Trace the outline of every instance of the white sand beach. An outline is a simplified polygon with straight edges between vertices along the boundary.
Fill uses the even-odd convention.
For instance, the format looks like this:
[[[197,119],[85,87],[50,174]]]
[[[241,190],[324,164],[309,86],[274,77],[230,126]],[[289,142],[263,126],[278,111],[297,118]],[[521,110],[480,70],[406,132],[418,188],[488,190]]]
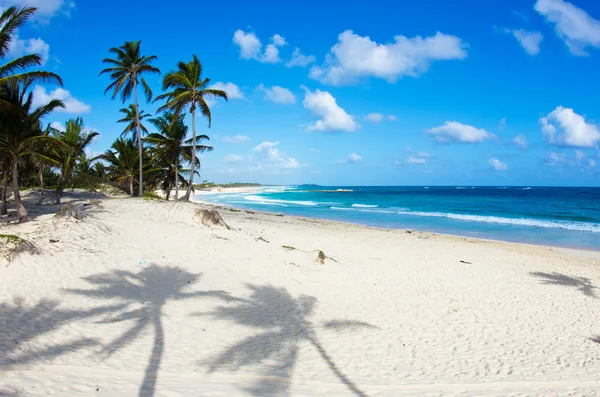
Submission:
[[[337,396],[600,396],[600,253],[392,230],[386,230],[333,222],[227,209],[218,209],[231,229],[204,226],[194,214],[201,205],[125,198],[101,198],[100,203],[75,194],[70,197],[76,203],[88,203],[83,220],[55,219],[52,205],[32,214],[33,222],[2,227],[2,233],[18,235],[34,244],[37,253],[22,253],[0,265],[0,395],[9,396]],[[327,257],[320,264],[318,251]]]

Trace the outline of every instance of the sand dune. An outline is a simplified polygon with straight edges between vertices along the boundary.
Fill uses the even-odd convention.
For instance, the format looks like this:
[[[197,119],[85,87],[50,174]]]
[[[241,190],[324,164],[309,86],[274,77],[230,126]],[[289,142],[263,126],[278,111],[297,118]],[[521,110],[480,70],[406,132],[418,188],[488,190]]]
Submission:
[[[600,256],[594,252],[532,246],[402,231],[391,231],[332,222],[225,209],[219,211],[231,229],[204,226],[195,215],[198,205],[127,199],[104,199],[86,208],[83,220],[61,219],[40,212],[34,222],[3,229],[33,242],[39,254],[20,253],[12,262],[0,264],[0,395],[109,396],[490,396],[524,395],[600,396]],[[322,265],[317,257],[320,250],[327,256]]]

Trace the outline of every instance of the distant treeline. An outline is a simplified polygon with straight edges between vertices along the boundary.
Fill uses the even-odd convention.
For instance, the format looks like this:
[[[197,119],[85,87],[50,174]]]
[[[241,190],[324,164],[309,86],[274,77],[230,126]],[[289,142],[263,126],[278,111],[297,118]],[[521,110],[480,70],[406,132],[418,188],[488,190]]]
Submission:
[[[195,189],[199,189],[222,188],[228,188],[249,187],[258,187],[262,186],[261,184],[257,183],[235,183],[219,184],[212,182],[204,181],[203,183],[199,184],[195,184],[193,185]]]

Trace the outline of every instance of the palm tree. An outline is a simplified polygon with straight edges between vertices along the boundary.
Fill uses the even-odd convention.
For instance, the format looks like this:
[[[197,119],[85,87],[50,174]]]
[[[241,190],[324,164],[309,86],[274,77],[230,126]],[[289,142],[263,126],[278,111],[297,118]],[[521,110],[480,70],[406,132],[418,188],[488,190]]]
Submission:
[[[59,204],[64,188],[71,180],[74,168],[80,160],[86,149],[99,134],[97,131],[87,130],[84,126],[83,119],[80,117],[65,121],[64,132],[54,128],[51,132],[54,138],[63,144],[56,147],[53,158],[57,161],[60,174],[56,192],[56,203]]]
[[[137,86],[141,83],[148,102],[152,99],[152,91],[142,75],[151,73],[160,74],[160,70],[150,64],[158,58],[155,56],[142,56],[140,53],[140,47],[141,41],[129,41],[124,43],[121,47],[114,47],[109,50],[112,53],[116,54],[116,59],[105,58],[103,62],[112,66],[101,71],[100,75],[106,73],[110,74],[112,81],[105,91],[105,95],[108,91],[113,91],[112,97],[113,101],[120,92],[123,103],[133,94],[134,98],[134,108],[139,110],[137,94]],[[143,193],[143,163],[141,133],[139,114],[135,112],[136,117],[135,124],[137,132],[138,157],[139,161],[139,196],[141,197]]]
[[[101,158],[107,162],[106,172],[111,180],[121,185],[128,185],[130,195],[134,196],[134,184],[137,168],[139,152],[137,152],[135,142],[131,139],[126,139],[121,137],[114,141],[111,147],[111,150],[107,150],[101,157]]]
[[[124,114],[123,118],[116,122],[127,124],[121,135],[124,136],[131,133],[135,140],[137,139],[137,135],[136,120],[139,120],[139,125],[141,133],[147,134],[148,130],[147,129],[142,122],[145,118],[151,117],[151,114],[146,114],[143,110],[137,115],[137,109],[134,104],[130,104],[128,108],[123,108],[118,111]]]
[[[62,79],[57,75],[53,73],[44,71],[26,71],[30,68],[42,65],[43,61],[42,57],[38,54],[28,54],[7,62],[0,66],[0,84],[7,84],[17,82],[35,82],[33,81],[57,83],[62,86]],[[9,55],[10,47],[13,42],[16,38],[16,34],[18,30],[35,12],[37,8],[31,7],[18,8],[13,6],[6,9],[0,16],[0,60],[4,60]],[[1,103],[6,104],[2,99]]]
[[[159,132],[148,135],[144,140],[153,145],[152,156],[155,159],[161,159],[168,169],[166,181],[163,185],[166,191],[166,198],[168,201],[172,185],[175,185],[175,200],[179,198],[179,182],[186,183],[181,173],[180,165],[182,161],[187,161],[191,163],[193,156],[195,165],[200,165],[199,159],[192,155],[195,146],[196,153],[202,153],[206,151],[212,151],[213,147],[200,144],[202,140],[209,140],[210,138],[205,135],[200,135],[196,137],[196,146],[192,145],[192,139],[186,139],[188,128],[185,124],[183,114],[178,114],[169,112],[165,112],[162,116],[149,120]]]
[[[54,99],[39,107],[34,107],[32,93],[27,91],[31,82],[21,84],[13,82],[0,87],[0,97],[4,103],[10,104],[2,109],[0,116],[0,152],[9,158],[10,164],[12,170],[13,188],[19,222],[28,221],[28,213],[22,202],[19,189],[19,168],[24,162],[26,157],[34,155],[40,156],[39,147],[47,142],[50,138],[42,135],[42,119],[54,110],[65,105],[60,100]]]
[[[156,100],[166,99],[167,103],[158,110],[160,111],[169,109],[176,113],[180,113],[189,108],[192,120],[192,153],[196,153],[196,141],[195,112],[198,107],[201,112],[208,120],[208,127],[210,128],[212,121],[212,115],[208,104],[204,98],[211,98],[220,97],[226,100],[228,99],[227,92],[220,90],[208,88],[211,79],[202,77],[203,67],[196,55],[193,55],[192,61],[186,63],[179,61],[177,69],[166,74],[163,80],[163,90],[171,89],[171,91],[158,96]],[[195,171],[195,163],[192,162],[189,182],[187,191],[183,199],[189,200],[191,193]]]

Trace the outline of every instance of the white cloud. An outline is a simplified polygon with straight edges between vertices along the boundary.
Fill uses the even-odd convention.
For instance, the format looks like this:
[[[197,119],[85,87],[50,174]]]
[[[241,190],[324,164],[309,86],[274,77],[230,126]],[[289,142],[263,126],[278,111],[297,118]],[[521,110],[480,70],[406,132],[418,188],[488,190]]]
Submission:
[[[287,44],[285,38],[278,34],[275,34],[272,38],[273,44],[277,46],[283,46]]]
[[[512,141],[517,146],[524,149],[528,147],[528,143],[525,136],[522,134],[518,134],[520,135],[515,136]]]
[[[56,111],[72,114],[79,114],[91,112],[91,106],[80,101],[72,96],[70,92],[62,88],[57,88],[49,93],[47,93],[44,87],[38,85],[33,88],[33,106],[39,106],[43,105],[54,99],[60,99],[64,104],[66,108],[57,108]]]
[[[378,123],[382,121],[384,119],[384,115],[380,113],[370,113],[365,116],[365,120],[370,121],[374,123]]]
[[[388,115],[387,118],[389,121],[397,121],[398,119],[398,117],[394,115]]]
[[[582,151],[580,150],[576,150],[575,152],[576,158],[579,162],[580,161],[586,158],[586,154]]]
[[[11,43],[9,49],[9,55],[15,58],[30,54],[36,54],[40,56],[42,60],[42,67],[47,62],[49,58],[49,54],[50,46],[43,40],[39,38],[22,40],[17,35]]]
[[[70,10],[75,7],[75,2],[70,0],[0,0],[0,5],[4,6],[11,5],[16,5],[21,7],[28,6],[36,7],[37,11],[34,17],[48,19],[60,12],[64,14],[68,15]]]
[[[262,46],[260,41],[254,33],[245,33],[243,30],[239,29],[234,33],[233,42],[240,47],[240,58],[245,59],[258,59],[259,54]]]
[[[63,124],[57,121],[55,121],[51,123],[50,126],[51,127],[57,130],[61,131],[65,131],[65,128]]]
[[[410,156],[406,161],[407,164],[412,164],[423,165],[427,163],[427,159],[425,158]]]
[[[506,119],[504,118],[502,118],[499,123],[498,126],[499,131],[503,131],[505,129],[506,125]]]
[[[264,141],[258,145],[254,147],[253,151],[257,151],[258,152],[262,151],[266,149],[273,148],[279,144],[279,141],[274,142]]]
[[[292,57],[285,65],[287,67],[305,67],[312,63],[316,61],[315,56],[311,55],[306,56],[301,53],[300,49],[296,47],[293,52]]]
[[[492,139],[496,137],[495,135],[483,129],[478,129],[472,126],[463,124],[455,121],[446,121],[444,125],[433,128],[427,131],[430,135],[434,136],[436,141],[442,143],[456,142],[467,143],[474,143],[481,142],[485,140]]]
[[[545,117],[540,118],[540,122],[545,139],[550,144],[562,146],[585,147],[593,147],[600,143],[600,129],[597,125],[586,122],[584,117],[576,113],[570,108],[566,108],[559,106]]]
[[[309,76],[324,83],[336,85],[355,82],[362,77],[375,77],[383,79],[389,82],[394,82],[403,76],[410,76],[415,77],[428,70],[430,63],[441,60],[463,59],[467,57],[466,44],[458,37],[437,32],[434,36],[426,37],[417,36],[410,38],[400,35],[394,37],[394,42],[386,44],[380,44],[373,41],[367,36],[360,36],[347,29],[338,36],[338,42],[330,50],[326,57],[325,63],[321,66],[312,66]]]
[[[284,153],[279,151],[279,149],[275,146],[279,145],[279,141],[275,142],[265,141],[256,146],[253,150],[257,159],[253,169],[270,173],[278,173],[284,170],[288,170],[298,168],[302,166],[296,159],[288,156]]]
[[[362,161],[362,157],[359,155],[355,153],[351,153],[348,158],[348,162],[353,163],[357,163],[361,161]]]
[[[499,171],[504,171],[508,169],[508,165],[505,163],[494,157],[491,157],[488,162],[493,169]]]
[[[308,126],[307,131],[328,131],[335,130],[354,131],[359,128],[359,124],[354,119],[354,118],[338,105],[335,98],[328,92],[317,89],[313,92],[305,88],[305,97],[303,101],[303,106],[319,118],[315,123]]]
[[[590,167],[594,167],[596,166],[596,162],[592,159],[588,159],[588,166]]]
[[[227,143],[242,143],[247,142],[250,138],[247,136],[246,136],[238,134],[237,135],[231,136],[226,136],[222,138],[223,141]]]
[[[240,58],[245,59],[254,59],[264,63],[279,63],[281,60],[279,56],[279,47],[285,46],[287,43],[284,37],[276,33],[271,39],[272,43],[267,45],[264,52],[261,55],[262,44],[256,35],[252,32],[247,33],[240,29],[238,29],[234,34],[233,41],[240,49]]]
[[[526,52],[530,55],[535,55],[539,54],[540,50],[540,44],[543,39],[543,35],[539,32],[535,31],[529,31],[522,29],[504,29],[505,33],[509,33],[515,37]]]
[[[276,103],[283,104],[292,104],[296,103],[296,97],[289,89],[278,86],[273,86],[270,88],[265,87],[262,83],[256,89],[265,93],[264,100]]]
[[[224,91],[228,94],[228,99],[245,99],[244,95],[240,89],[236,84],[229,82],[226,83],[222,82],[216,82],[210,86],[211,89],[215,89]],[[211,99],[213,98],[208,98]]]
[[[567,157],[565,154],[561,153],[554,152],[551,152],[547,153],[547,158],[545,162],[546,165],[550,166],[554,166],[558,164],[565,163],[567,162]]]
[[[600,22],[592,17],[585,11],[569,2],[562,0],[538,0],[534,7],[536,11],[546,18],[546,20],[554,24],[555,30],[559,37],[563,39],[572,54],[582,56],[587,54],[586,47],[600,48]]]
[[[224,161],[228,163],[239,163],[243,161],[243,157],[239,155],[232,154],[228,154],[230,155],[225,156]]]

